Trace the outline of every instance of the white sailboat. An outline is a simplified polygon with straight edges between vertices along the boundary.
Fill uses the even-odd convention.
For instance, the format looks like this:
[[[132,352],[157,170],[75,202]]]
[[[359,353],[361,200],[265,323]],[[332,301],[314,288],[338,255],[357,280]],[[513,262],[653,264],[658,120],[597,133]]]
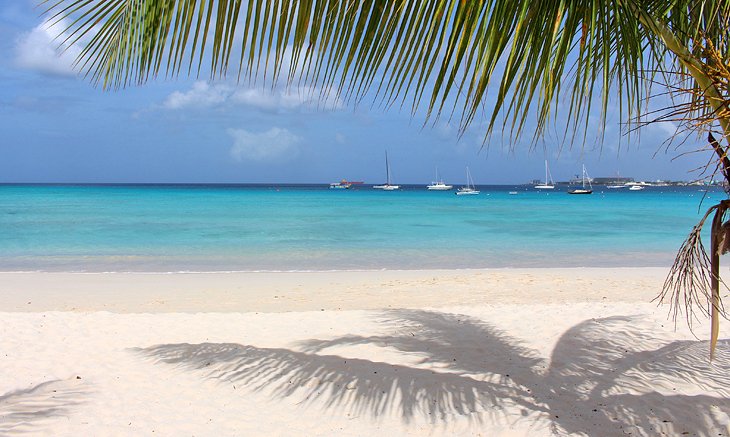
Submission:
[[[550,173],[547,160],[545,160],[545,182],[534,186],[535,189],[554,189],[554,182]]]
[[[448,185],[444,183],[442,179],[439,178],[438,169],[437,167],[436,169],[436,181],[433,182],[429,185],[426,186],[427,190],[434,191],[447,191],[452,189],[454,185]]]
[[[455,194],[458,195],[476,195],[480,194],[480,191],[476,189],[473,181],[468,167],[466,167],[467,185],[463,187],[459,188]]]
[[[391,179],[390,168],[388,158],[387,151],[385,152],[386,174],[386,183],[382,185],[377,185],[373,186],[374,189],[378,189],[386,191],[391,191],[398,190],[401,186],[391,184]]]
[[[590,179],[587,174],[586,168],[584,164],[582,170],[582,188],[568,191],[568,194],[592,194],[593,191]],[[589,188],[586,188],[586,179],[588,182]]]

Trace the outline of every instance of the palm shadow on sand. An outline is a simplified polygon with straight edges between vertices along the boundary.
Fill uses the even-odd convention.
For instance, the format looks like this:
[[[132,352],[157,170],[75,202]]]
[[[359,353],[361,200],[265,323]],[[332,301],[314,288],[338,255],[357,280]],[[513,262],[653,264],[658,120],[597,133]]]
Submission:
[[[67,380],[55,380],[42,383],[27,389],[13,391],[0,396],[0,435],[27,434],[35,434],[51,426],[57,418],[70,414],[74,408],[85,402],[90,391],[88,385],[80,380],[74,378]]]
[[[393,334],[378,336],[346,336],[328,340],[308,340],[291,349],[260,348],[232,343],[166,344],[135,350],[143,356],[198,372],[204,377],[248,386],[252,390],[267,392],[276,398],[296,396],[305,404],[321,404],[325,409],[346,411],[352,415],[372,415],[397,414],[405,423],[424,418],[432,422],[448,422],[453,415],[466,415],[469,420],[535,421],[539,417],[548,418],[555,433],[564,433],[656,435],[660,434],[727,435],[730,406],[730,341],[720,342],[716,360],[711,363],[706,360],[707,342],[691,341],[668,342],[655,338],[638,317],[612,317],[584,321],[564,332],[547,360],[486,322],[462,315],[416,310],[392,310],[378,314],[378,321]],[[409,366],[323,354],[329,348],[364,344],[375,345],[409,355],[419,363]],[[697,388],[697,394],[679,394],[672,389],[674,384],[688,382]]]

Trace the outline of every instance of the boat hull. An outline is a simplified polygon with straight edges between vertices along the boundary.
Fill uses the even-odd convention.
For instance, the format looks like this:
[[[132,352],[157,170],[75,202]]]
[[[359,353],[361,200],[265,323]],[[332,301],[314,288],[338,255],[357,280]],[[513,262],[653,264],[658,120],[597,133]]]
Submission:
[[[593,190],[577,189],[575,190],[568,191],[568,194],[577,195],[583,195],[592,194]]]

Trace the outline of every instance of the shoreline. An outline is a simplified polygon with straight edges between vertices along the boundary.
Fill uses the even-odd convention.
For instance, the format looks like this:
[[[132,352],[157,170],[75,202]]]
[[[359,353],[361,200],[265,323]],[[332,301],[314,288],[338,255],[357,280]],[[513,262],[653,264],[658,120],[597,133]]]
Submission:
[[[497,257],[492,251],[467,260],[461,252],[458,257],[433,258],[408,248],[406,261],[394,259],[391,252],[385,259],[376,260],[368,258],[355,263],[348,262],[340,263],[305,262],[295,259],[276,259],[269,257],[262,261],[252,260],[250,254],[239,260],[235,256],[218,258],[183,260],[162,256],[158,257],[150,256],[129,257],[111,256],[72,258],[46,258],[0,257],[0,273],[67,273],[90,274],[123,273],[136,274],[290,273],[367,272],[390,271],[450,270],[551,269],[593,268],[600,269],[645,268],[670,268],[676,257],[675,250],[659,251],[630,251],[588,256],[571,252],[553,252],[550,257],[532,254],[527,256],[510,253]]]
[[[506,268],[484,269],[370,270],[317,272],[115,273],[29,272],[0,272],[0,311],[12,312],[67,311],[83,312],[106,311],[121,313],[220,312],[258,312],[271,313],[328,310],[368,310],[390,308],[430,308],[465,305],[518,304],[610,301],[615,302],[649,302],[659,294],[668,269],[663,267],[626,267],[618,268],[572,267],[568,268]]]
[[[401,272],[455,272],[468,271],[537,270],[572,270],[591,269],[602,270],[669,269],[669,266],[657,266],[653,265],[639,266],[588,266],[581,266],[564,267],[556,266],[533,267],[517,266],[481,267],[447,268],[372,268],[352,269],[348,268],[324,270],[315,269],[269,270],[210,270],[206,271],[186,270],[154,271],[135,271],[131,270],[109,271],[45,270],[0,270],[0,275],[25,274],[101,275],[194,275],[198,274],[205,275],[228,274],[299,274],[338,273]]]

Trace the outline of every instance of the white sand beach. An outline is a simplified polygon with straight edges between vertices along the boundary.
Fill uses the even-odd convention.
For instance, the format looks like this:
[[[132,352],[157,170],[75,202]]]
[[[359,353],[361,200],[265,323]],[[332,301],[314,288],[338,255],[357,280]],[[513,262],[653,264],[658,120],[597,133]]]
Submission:
[[[285,273],[148,274],[1,273],[0,282],[0,435],[193,435],[197,436],[306,435],[457,435],[474,436],[531,435],[691,435],[730,435],[730,323],[723,322],[717,360],[708,362],[708,342],[695,339],[682,319],[676,329],[665,307],[649,302],[660,290],[666,270],[659,268],[619,269],[530,269]],[[708,336],[707,323],[695,324],[695,334],[703,340]]]

